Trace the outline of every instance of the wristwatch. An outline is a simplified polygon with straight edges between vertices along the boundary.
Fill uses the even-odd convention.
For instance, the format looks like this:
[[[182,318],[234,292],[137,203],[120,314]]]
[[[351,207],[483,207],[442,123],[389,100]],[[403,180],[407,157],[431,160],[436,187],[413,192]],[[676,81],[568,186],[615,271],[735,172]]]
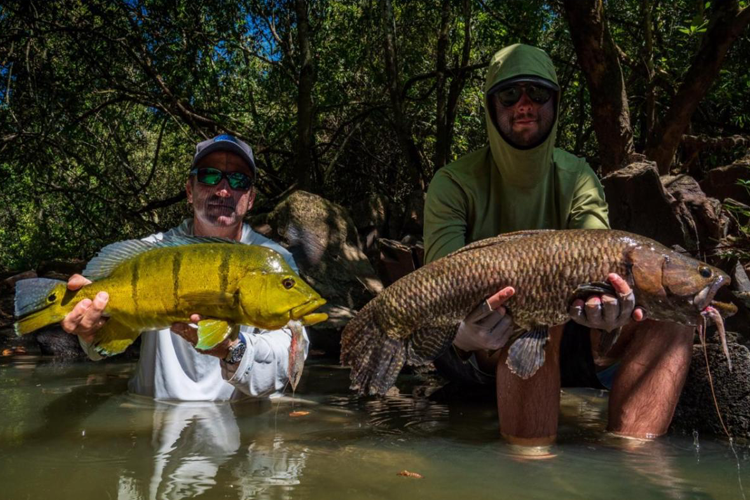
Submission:
[[[238,364],[242,359],[245,353],[247,345],[244,336],[240,334],[238,340],[240,341],[229,347],[228,353],[224,360],[227,364],[234,365]]]

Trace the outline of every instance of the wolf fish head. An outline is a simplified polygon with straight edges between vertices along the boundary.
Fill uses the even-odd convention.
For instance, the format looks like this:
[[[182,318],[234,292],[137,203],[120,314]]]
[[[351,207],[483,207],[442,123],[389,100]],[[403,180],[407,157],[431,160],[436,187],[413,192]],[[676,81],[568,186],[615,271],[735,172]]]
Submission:
[[[634,291],[638,305],[644,307],[649,318],[659,320],[676,322],[691,325],[698,324],[700,313],[711,304],[716,292],[723,286],[728,285],[731,281],[730,277],[719,269],[653,242],[636,246],[629,253],[629,262],[631,266],[634,283]]]

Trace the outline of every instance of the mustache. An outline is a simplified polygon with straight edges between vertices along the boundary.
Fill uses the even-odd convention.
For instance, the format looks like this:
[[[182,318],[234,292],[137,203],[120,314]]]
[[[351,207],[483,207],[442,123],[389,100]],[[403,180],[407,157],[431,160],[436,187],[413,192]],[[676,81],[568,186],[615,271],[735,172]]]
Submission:
[[[228,198],[213,195],[207,199],[206,204],[208,206],[218,206],[222,207],[230,208],[234,209],[236,207],[236,203],[234,199],[230,197]]]

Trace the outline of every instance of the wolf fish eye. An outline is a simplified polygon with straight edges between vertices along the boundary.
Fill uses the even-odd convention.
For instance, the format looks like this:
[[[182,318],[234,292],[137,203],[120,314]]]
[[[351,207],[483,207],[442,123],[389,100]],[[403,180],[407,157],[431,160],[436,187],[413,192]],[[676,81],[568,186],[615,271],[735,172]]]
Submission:
[[[288,290],[292,288],[295,286],[295,282],[294,279],[290,278],[285,278],[282,282],[283,287]]]
[[[712,273],[711,269],[705,266],[701,266],[703,267],[699,268],[699,272],[702,277],[707,278],[711,277]]]

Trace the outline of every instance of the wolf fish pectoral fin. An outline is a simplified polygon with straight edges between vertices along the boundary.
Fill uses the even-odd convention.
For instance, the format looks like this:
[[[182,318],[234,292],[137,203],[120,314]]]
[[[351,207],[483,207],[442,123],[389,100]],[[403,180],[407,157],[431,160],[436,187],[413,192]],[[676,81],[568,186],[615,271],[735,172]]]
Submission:
[[[239,325],[231,324],[223,320],[213,319],[205,319],[198,322],[198,340],[195,346],[196,349],[205,350],[211,349],[228,337],[234,338],[238,335],[239,329]]]
[[[506,363],[512,373],[525,380],[533,376],[545,362],[545,356],[544,347],[549,337],[548,328],[539,328],[529,331],[520,336],[510,347]]]
[[[109,318],[102,328],[96,334],[93,346],[94,350],[99,354],[106,357],[122,353],[134,342],[141,332],[119,322],[113,318]]]

